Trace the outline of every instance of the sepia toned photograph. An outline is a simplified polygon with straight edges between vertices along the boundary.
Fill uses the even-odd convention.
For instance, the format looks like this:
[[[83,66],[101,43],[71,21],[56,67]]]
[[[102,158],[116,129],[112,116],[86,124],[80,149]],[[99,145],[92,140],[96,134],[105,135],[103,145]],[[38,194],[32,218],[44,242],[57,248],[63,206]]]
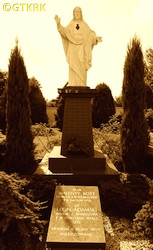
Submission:
[[[0,250],[79,250],[83,249],[104,250],[153,250],[153,244],[153,13],[153,0],[147,0],[28,0],[24,1],[20,0],[0,0],[0,11],[1,34],[0,43],[0,194]]]

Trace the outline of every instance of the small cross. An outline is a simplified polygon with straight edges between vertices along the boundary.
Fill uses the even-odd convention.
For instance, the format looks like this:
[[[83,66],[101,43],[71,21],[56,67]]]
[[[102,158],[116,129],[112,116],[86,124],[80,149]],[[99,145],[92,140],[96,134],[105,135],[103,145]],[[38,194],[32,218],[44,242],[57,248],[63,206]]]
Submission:
[[[79,28],[80,28],[78,23],[76,26],[77,31]]]

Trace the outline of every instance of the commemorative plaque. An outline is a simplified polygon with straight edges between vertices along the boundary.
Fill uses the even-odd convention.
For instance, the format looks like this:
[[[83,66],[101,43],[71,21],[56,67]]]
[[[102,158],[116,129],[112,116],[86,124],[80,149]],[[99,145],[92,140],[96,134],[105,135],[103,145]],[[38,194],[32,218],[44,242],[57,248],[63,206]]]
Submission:
[[[98,187],[94,186],[65,186],[61,185],[56,187],[52,209],[47,238],[46,242],[47,248],[51,248],[54,249],[58,248],[63,249],[68,248],[101,249],[105,249],[105,236],[103,224],[102,214]]]

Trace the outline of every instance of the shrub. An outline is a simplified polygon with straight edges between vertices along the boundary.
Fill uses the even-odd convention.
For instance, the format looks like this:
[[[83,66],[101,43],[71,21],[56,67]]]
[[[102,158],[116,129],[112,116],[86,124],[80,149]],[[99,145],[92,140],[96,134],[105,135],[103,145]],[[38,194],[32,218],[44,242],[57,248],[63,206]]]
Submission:
[[[121,129],[121,135],[122,155],[123,163],[125,168],[127,172],[131,173],[136,172],[140,172],[143,167],[144,167],[145,163],[145,155],[146,155],[149,142],[149,134],[147,129],[147,125],[144,114],[145,100],[144,70],[143,54],[142,53],[140,41],[137,37],[134,37],[130,44],[128,45],[128,49],[126,58],[124,66],[124,75],[122,92],[123,108],[124,111]]]
[[[1,97],[0,95],[0,129],[2,129],[2,132],[5,133],[6,129],[6,118],[5,114],[6,102],[6,98],[4,93]]]
[[[30,180],[28,184],[24,190],[24,192],[28,198],[34,201],[35,202],[39,201],[43,203],[41,204],[44,204],[43,209],[41,209],[40,214],[40,219],[43,220],[49,220],[50,216],[51,210],[54,194],[56,183],[56,181],[52,179],[52,177],[48,175],[34,175]]]
[[[4,170],[4,163],[6,148],[6,140],[4,139],[2,139],[0,143],[0,171],[3,170]]]
[[[150,200],[147,201],[137,213],[136,212],[135,219],[133,221],[133,228],[141,234],[150,237],[152,240],[153,234],[153,181],[151,181],[150,199]]]
[[[116,114],[114,115],[109,119],[108,123],[104,123],[106,124],[102,123],[101,125],[101,129],[103,133],[112,133],[119,134],[120,132],[121,126],[122,116],[121,114],[119,115]]]
[[[145,177],[137,174],[133,175],[127,175],[126,178],[122,178],[123,175],[121,175],[121,180],[123,181],[111,180],[107,180],[99,181],[100,188],[100,192],[102,199],[102,206],[104,210],[110,211],[116,215],[127,217],[134,217],[135,213],[144,205],[149,196],[149,187],[148,182],[147,182]]]
[[[118,107],[122,107],[122,95],[121,95],[117,97],[115,97],[115,106]]]
[[[33,137],[31,131],[30,107],[28,95],[29,93],[29,87],[27,74],[26,69],[23,58],[20,53],[18,46],[17,44],[13,50],[12,50],[10,59],[9,64],[8,81],[7,100],[7,107],[6,112],[7,122],[6,145],[6,159],[5,163],[6,167],[6,171],[9,173],[15,172],[22,173],[30,173],[34,171],[36,166],[36,163],[34,159],[34,150]]]
[[[5,115],[6,105],[6,91],[7,81],[8,77],[7,72],[4,72],[0,71],[0,130],[1,128],[4,133],[6,129],[6,119]]]
[[[42,235],[44,234],[44,230],[46,223],[45,221],[39,219],[39,215],[40,211],[44,205],[44,204],[38,201],[33,201],[29,198],[23,194],[25,186],[28,184],[28,181],[24,178],[19,177],[17,174],[12,175],[8,175],[4,172],[0,172],[0,191],[1,189],[0,196],[0,227],[1,231],[0,235],[2,240],[2,244],[6,247],[0,249],[9,249],[13,250],[20,249],[24,250],[29,249],[29,250],[36,249],[43,249],[44,241],[46,239],[42,239]]]
[[[109,120],[109,122],[105,124],[101,124],[101,128],[99,129],[97,128],[93,129],[93,133],[94,143],[102,152],[108,156],[119,171],[123,171],[121,154],[120,135],[121,120],[121,116],[115,115]]]
[[[153,92],[151,86],[149,84],[145,84],[145,108],[150,109],[148,108],[153,108]]]
[[[38,81],[33,77],[29,80],[30,91],[29,95],[29,99],[31,111],[31,116],[32,124],[39,123],[47,123],[48,121],[48,119],[46,111],[46,103],[45,99],[42,94],[41,89],[41,87]]]
[[[98,84],[96,87],[96,88],[98,92],[97,96],[93,99],[92,110],[92,117],[93,127],[98,128],[100,127],[101,123],[107,123],[111,116],[115,114],[115,107],[114,102],[110,88],[104,83],[102,84]]]
[[[103,130],[98,129],[94,129],[93,132],[94,143],[98,148],[100,150],[105,154],[108,156],[108,157],[117,168],[119,171],[123,170],[118,168],[119,167],[123,168],[122,167],[121,160],[121,151],[120,140],[120,136],[115,134],[107,133],[103,132]]]
[[[53,129],[52,131],[51,127],[47,126],[46,124],[40,123],[38,124],[32,125],[32,132],[33,136],[50,136],[54,134]]]
[[[149,127],[152,132],[153,130],[153,109],[147,109],[145,113],[145,116]]]
[[[55,115],[56,126],[62,131],[63,123],[64,115],[64,111],[65,99],[61,96],[60,95],[59,100],[57,106],[57,113]]]
[[[62,131],[63,124],[64,114],[65,98],[60,95],[57,97],[57,103],[56,101],[57,105],[57,113],[55,114],[55,118],[56,126]],[[63,89],[67,87],[68,83],[68,82],[64,85]]]
[[[47,149],[48,150],[50,151],[53,147],[54,146],[60,146],[61,144],[61,133],[57,132],[59,133],[54,132],[51,128],[52,127],[49,127],[45,124],[40,124],[42,123],[38,124],[32,125],[32,132],[33,136],[38,137],[40,142],[43,144],[42,139],[41,141],[41,136],[46,137],[48,142]]]
[[[152,238],[153,236],[153,201],[147,201],[145,205],[142,206],[142,209],[137,212],[135,216],[133,228],[137,231],[143,235],[144,235],[148,236]]]

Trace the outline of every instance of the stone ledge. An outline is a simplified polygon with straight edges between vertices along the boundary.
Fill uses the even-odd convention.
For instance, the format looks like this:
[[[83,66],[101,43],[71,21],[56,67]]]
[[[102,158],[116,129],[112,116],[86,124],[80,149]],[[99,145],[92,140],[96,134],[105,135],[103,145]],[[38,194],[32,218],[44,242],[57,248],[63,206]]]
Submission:
[[[69,86],[71,87],[67,87],[62,89],[58,89],[58,93],[63,97],[70,97],[81,98],[79,97],[83,98],[81,97],[86,98],[92,98],[98,94],[96,93],[98,93],[96,89],[91,89],[88,87],[83,87],[79,86],[77,87]]]
[[[49,158],[49,168],[52,173],[70,173],[77,174],[82,173],[80,174],[87,173],[93,174],[95,173],[100,174],[100,172],[105,170],[106,164],[106,159],[103,154],[99,151],[95,150],[94,152],[94,156],[92,157],[68,157],[61,155],[61,147],[59,146],[55,146],[52,151]]]
[[[75,184],[73,183],[80,184],[97,183],[99,180],[104,179],[119,179],[120,172],[118,172],[116,168],[110,160],[108,160],[108,158],[105,154],[104,157],[106,158],[106,162],[105,169],[98,170],[92,169],[89,171],[88,169],[80,171],[71,172],[63,173],[53,173],[49,170],[49,166],[48,161],[52,154],[52,152],[48,152],[50,153],[46,153],[46,154],[40,163],[35,173],[35,174],[50,175],[53,179],[57,179],[60,182],[65,184],[66,183],[71,184],[69,183]],[[61,158],[65,159],[65,156],[61,156]],[[59,153],[59,148],[58,151]]]

